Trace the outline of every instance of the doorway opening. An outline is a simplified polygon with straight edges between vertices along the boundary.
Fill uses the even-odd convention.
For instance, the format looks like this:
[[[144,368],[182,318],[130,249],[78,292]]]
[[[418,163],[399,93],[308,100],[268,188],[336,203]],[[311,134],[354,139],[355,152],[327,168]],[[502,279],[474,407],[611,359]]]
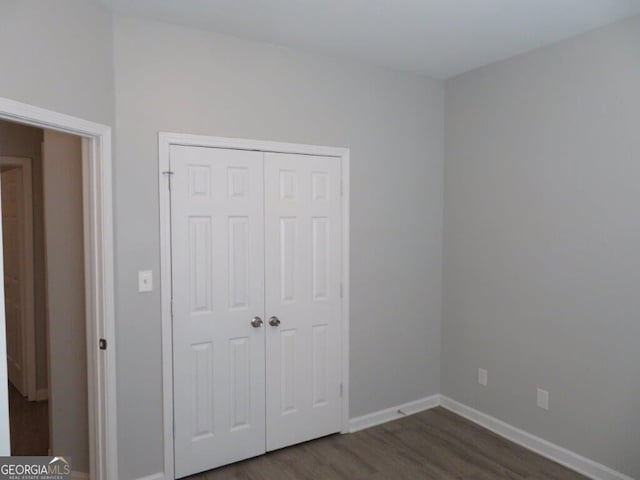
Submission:
[[[5,99],[0,98],[0,187],[3,212],[1,225],[0,272],[4,280],[0,285],[0,455],[68,455],[72,457],[72,478],[117,479],[113,291],[113,238],[111,204],[111,135],[109,127]]]
[[[12,456],[63,454],[71,456],[76,477],[89,477],[87,372],[86,357],[82,180],[82,138],[73,135],[0,120],[0,181],[4,267],[5,305],[11,451]]]

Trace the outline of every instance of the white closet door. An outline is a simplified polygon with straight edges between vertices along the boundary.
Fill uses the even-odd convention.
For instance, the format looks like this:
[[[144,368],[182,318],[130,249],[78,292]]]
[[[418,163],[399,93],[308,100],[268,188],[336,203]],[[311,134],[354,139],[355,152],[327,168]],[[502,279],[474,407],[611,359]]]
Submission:
[[[267,352],[266,361],[267,383],[267,450],[276,449],[339,431],[341,427],[341,337],[340,333],[341,315],[340,281],[341,275],[341,171],[339,158],[288,154],[265,153],[266,315],[276,317],[272,325],[267,323]]]
[[[174,410],[175,433],[174,440],[176,478],[182,477],[263,453],[265,449],[265,326],[252,326],[252,319],[264,313],[264,258],[263,153],[257,152],[196,147],[172,146],[170,151],[171,177],[172,283],[173,292]]]

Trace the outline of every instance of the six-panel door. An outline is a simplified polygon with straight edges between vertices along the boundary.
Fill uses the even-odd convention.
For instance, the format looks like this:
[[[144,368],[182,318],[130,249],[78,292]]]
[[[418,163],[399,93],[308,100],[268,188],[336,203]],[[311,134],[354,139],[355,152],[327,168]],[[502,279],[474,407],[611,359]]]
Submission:
[[[265,192],[266,312],[280,321],[278,326],[267,325],[267,450],[273,450],[339,431],[341,427],[341,320],[341,231],[340,158],[304,155],[265,153]]]
[[[265,449],[265,411],[264,326],[252,327],[253,317],[262,317],[264,310],[264,256],[263,153],[198,147],[172,146],[170,151],[171,179],[171,220],[172,244],[174,425],[175,474],[178,478],[263,453]]]
[[[340,158],[268,153],[187,146],[170,147],[173,328],[174,432],[175,478],[206,470],[341,430],[341,213]]]

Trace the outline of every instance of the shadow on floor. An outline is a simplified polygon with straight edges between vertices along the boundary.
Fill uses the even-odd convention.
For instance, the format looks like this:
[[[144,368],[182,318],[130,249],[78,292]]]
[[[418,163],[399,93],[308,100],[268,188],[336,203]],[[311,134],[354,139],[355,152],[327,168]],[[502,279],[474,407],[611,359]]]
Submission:
[[[48,455],[49,432],[48,409],[48,401],[30,402],[24,397],[19,392],[10,382],[9,385],[9,402],[10,424],[11,456],[27,456]]]

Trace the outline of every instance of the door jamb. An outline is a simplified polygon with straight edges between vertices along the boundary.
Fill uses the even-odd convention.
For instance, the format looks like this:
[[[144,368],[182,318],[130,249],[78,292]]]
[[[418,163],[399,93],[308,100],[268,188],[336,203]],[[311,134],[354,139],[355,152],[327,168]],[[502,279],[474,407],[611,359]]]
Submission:
[[[87,361],[90,459],[90,478],[96,480],[118,480],[117,442],[116,382],[113,249],[111,127],[53,111],[0,97],[0,118],[19,123],[63,132],[82,137],[83,169],[83,190],[86,304],[87,328]],[[8,424],[8,408],[0,404],[0,424]],[[0,445],[8,445],[8,430],[0,432]],[[107,340],[108,350],[100,350],[98,344],[100,338]],[[4,316],[2,311],[0,321],[4,330]],[[1,455],[10,455],[2,450]]]
[[[342,426],[341,433],[349,433],[349,301],[350,297],[349,278],[349,239],[350,183],[349,179],[350,165],[350,152],[348,148],[332,147],[233,138],[206,136],[165,132],[159,132],[158,140],[159,156],[159,174],[161,262],[162,342],[163,408],[164,474],[164,478],[175,479],[174,460],[173,374],[172,340],[171,264],[170,205],[170,146],[176,145],[245,150],[278,153],[288,153],[337,157],[341,159],[342,188],[342,274],[341,278],[343,295],[342,302],[341,328],[342,400]]]
[[[24,254],[24,271],[25,277],[22,288],[23,302],[23,333],[22,342],[24,351],[25,367],[23,375],[28,401],[36,400],[36,359],[35,336],[35,308],[34,285],[35,278],[34,265],[34,252],[32,184],[32,161],[31,157],[7,156],[0,156],[0,166],[10,166],[22,169],[23,197],[22,201],[23,215],[22,233],[26,247]]]

